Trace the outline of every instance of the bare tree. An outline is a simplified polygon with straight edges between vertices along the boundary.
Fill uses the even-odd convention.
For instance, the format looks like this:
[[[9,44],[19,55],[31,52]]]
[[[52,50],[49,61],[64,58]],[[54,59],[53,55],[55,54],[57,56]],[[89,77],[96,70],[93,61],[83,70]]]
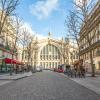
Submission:
[[[27,58],[26,56],[27,60],[28,65],[31,60],[32,48],[32,46],[31,45],[34,38],[34,35],[32,36],[27,29],[24,28],[22,32],[21,42],[20,40],[20,42],[23,48],[22,55],[22,60],[24,60],[25,54],[26,52]]]
[[[72,40],[76,41],[78,48],[80,54],[80,49],[79,38],[80,24],[80,23],[77,16],[75,12],[72,12],[70,11],[68,16],[67,17],[65,21],[65,23],[67,27],[68,32],[70,33],[68,37],[71,39],[74,39]],[[79,58],[80,60],[80,55]]]
[[[2,32],[2,31],[7,20],[10,16],[12,16],[14,11],[19,3],[19,0],[0,0],[0,36]]]
[[[14,54],[17,58],[17,51],[18,45],[22,35],[20,31],[21,31],[22,24],[22,20],[19,16],[15,15],[15,17],[14,15],[12,19],[11,17],[11,23],[13,23],[13,27],[14,29],[13,30],[15,31],[14,35],[13,39],[14,38],[12,52],[12,59],[14,59]]]
[[[19,42],[21,44],[22,48],[22,62],[24,60],[25,52],[26,46],[27,48],[27,43],[29,35],[27,29],[26,28],[22,29],[21,35],[22,34],[21,38]]]
[[[9,20],[7,21],[7,23],[6,23],[8,29],[7,30],[9,32],[10,31],[14,32],[12,34],[7,34],[7,36],[11,36],[13,40],[14,39],[14,41],[12,41],[13,47],[12,49],[13,49],[13,51],[12,52],[14,52],[14,49],[16,52],[17,47],[19,43],[20,37],[23,35],[21,34],[21,27],[22,27],[22,19],[18,16],[17,15],[13,16],[13,17],[9,18]],[[11,26],[10,28],[9,26]],[[9,27],[9,28],[8,27]],[[12,35],[12,36],[11,35]],[[8,40],[8,39],[7,39]]]
[[[19,16],[15,15],[13,19],[12,19],[14,27],[15,32],[14,36],[15,34],[15,40],[13,44],[13,48],[17,49],[17,47],[19,44],[20,39],[22,35],[21,33],[22,21],[22,20]]]
[[[31,67],[32,65],[32,58],[33,50],[32,43],[35,37],[35,35],[31,36],[30,35],[29,41],[27,45],[27,49],[28,57],[28,63],[31,62]],[[29,62],[29,60],[30,60],[30,61]]]
[[[74,37],[76,39],[79,49],[79,54],[80,52],[81,47],[80,49],[79,45],[80,45],[79,41],[80,43],[79,38],[79,34],[84,27],[86,33],[87,31],[88,33],[89,27],[88,19],[89,21],[88,17],[90,10],[90,8],[92,4],[93,0],[90,0],[92,1],[88,3],[87,0],[81,0],[83,1],[79,1],[78,5],[77,3],[74,3],[74,6],[77,8],[73,11],[70,11],[70,13],[67,26],[69,30],[69,31],[71,34],[70,35]],[[85,35],[84,36],[84,37],[86,40],[88,44],[88,47],[91,47],[92,45],[92,41],[95,35],[95,31],[90,38],[90,35],[89,34]],[[92,52],[89,48],[90,58],[90,60],[92,72],[92,75],[94,78],[95,74],[95,68],[93,62],[93,57]],[[78,24],[79,27],[77,27]],[[99,0],[98,1],[99,3]]]

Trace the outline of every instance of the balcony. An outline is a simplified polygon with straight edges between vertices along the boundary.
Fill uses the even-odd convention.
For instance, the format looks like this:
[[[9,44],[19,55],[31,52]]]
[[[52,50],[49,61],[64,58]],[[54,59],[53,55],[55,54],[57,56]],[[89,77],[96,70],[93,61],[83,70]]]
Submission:
[[[90,48],[89,46],[86,48],[82,47],[84,48],[81,47],[80,55],[81,55],[89,51],[90,50],[91,50],[100,46],[100,40],[98,40],[98,41],[92,44]],[[99,50],[99,52],[100,52],[100,51]]]

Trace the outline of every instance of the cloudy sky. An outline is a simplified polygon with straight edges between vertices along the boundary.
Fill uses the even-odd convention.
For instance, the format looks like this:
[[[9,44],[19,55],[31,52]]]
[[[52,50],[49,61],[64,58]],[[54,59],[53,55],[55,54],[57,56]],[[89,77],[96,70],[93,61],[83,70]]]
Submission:
[[[27,26],[31,32],[32,31],[34,32],[32,33],[37,33],[40,37],[44,37],[47,36],[49,31],[51,32],[53,37],[59,38],[66,35],[66,30],[64,24],[65,19],[66,15],[68,12],[72,7],[71,4],[72,6],[72,0],[21,0],[20,4],[17,9],[17,13],[22,17],[24,22],[25,22],[25,26]]]
[[[67,32],[65,27],[64,24],[66,16],[66,14],[67,16],[70,9],[71,11],[72,7],[72,1],[74,0],[21,0],[20,4],[17,9],[17,13],[22,17],[26,27],[28,27],[29,30],[33,33],[37,33],[39,37],[43,37],[47,36],[49,31],[51,32],[53,37],[60,38],[64,37],[64,35],[65,37]],[[79,0],[75,0],[77,1]]]

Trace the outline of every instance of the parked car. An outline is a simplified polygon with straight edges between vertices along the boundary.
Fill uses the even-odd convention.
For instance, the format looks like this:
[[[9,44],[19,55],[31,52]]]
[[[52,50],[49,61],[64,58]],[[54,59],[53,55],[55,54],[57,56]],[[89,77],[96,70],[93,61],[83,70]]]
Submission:
[[[42,72],[42,68],[38,67],[36,69],[37,72]]]
[[[64,65],[58,65],[58,68],[54,68],[54,72],[56,72],[63,73],[64,71]]]
[[[62,73],[65,71],[62,69],[58,69],[57,72]]]

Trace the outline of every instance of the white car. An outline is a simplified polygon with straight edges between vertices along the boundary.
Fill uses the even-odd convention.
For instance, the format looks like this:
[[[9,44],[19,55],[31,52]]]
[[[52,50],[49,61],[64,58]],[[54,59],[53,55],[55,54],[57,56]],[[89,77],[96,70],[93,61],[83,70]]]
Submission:
[[[37,72],[42,72],[42,68],[38,67],[36,69]]]

